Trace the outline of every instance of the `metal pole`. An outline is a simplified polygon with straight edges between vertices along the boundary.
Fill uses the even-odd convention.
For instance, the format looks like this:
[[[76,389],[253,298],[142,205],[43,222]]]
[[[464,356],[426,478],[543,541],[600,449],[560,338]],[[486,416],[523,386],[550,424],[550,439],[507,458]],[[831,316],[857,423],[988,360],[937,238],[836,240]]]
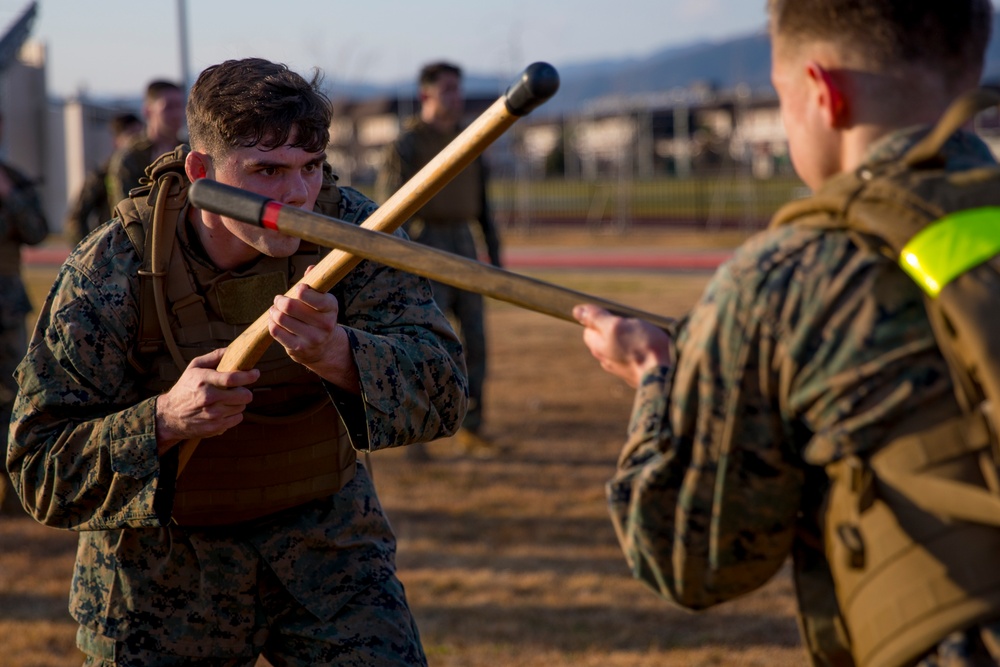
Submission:
[[[178,26],[180,61],[180,85],[186,97],[187,90],[190,80],[190,75],[189,54],[186,9],[186,0],[178,0],[177,4],[178,8]]]

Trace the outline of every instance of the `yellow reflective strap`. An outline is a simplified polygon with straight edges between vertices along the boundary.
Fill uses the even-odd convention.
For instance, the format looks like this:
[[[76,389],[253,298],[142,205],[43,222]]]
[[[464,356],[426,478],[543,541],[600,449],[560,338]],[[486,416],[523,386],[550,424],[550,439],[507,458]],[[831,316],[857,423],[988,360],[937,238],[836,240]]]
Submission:
[[[924,228],[909,241],[900,253],[899,264],[931,297],[936,297],[944,286],[963,273],[1000,253],[1000,207],[983,207],[950,214]]]

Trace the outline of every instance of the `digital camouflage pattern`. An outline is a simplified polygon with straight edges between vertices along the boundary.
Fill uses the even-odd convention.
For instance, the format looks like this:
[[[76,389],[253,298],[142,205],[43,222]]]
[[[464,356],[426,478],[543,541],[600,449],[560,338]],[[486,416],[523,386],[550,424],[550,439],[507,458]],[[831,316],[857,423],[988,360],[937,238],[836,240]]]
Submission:
[[[821,231],[789,225],[767,230],[749,240],[721,267],[681,327],[676,343],[676,365],[645,376],[638,390],[626,444],[608,491],[612,518],[633,573],[668,600],[687,608],[701,610],[757,589],[771,578],[792,552],[800,509],[809,517],[823,497],[826,480],[823,466],[846,455],[882,445],[887,430],[906,415],[955,400],[947,366],[936,345],[919,288],[889,259],[858,247],[845,231]],[[925,665],[980,664],[969,662],[938,662],[948,656],[983,654],[1000,624],[952,636]],[[980,139],[960,132],[946,144],[947,169],[960,170],[995,162]],[[896,159],[926,130],[912,129],[888,136],[872,148],[867,160]]]
[[[405,228],[413,240],[428,246],[475,260],[479,258],[470,223],[476,222],[480,226],[486,251],[493,266],[501,266],[500,243],[487,199],[485,166],[481,157],[460,173],[409,221]],[[443,311],[453,315],[461,333],[468,370],[470,400],[469,407],[463,426],[474,432],[479,430],[482,420],[483,387],[487,373],[487,348],[484,320],[484,301],[481,295],[459,289],[433,281],[434,299]],[[460,133],[442,133],[416,117],[408,120],[398,138],[387,148],[377,184],[378,196],[383,202],[409,180],[435,156],[442,152]]]
[[[36,189],[25,176],[8,165],[0,164],[14,184],[14,190],[0,202],[0,419],[4,425],[8,423],[17,387],[13,377],[14,370],[24,354],[27,346],[27,334],[25,328],[25,317],[31,310],[31,304],[20,275],[20,250],[22,245],[34,245],[43,241],[49,232]],[[15,495],[8,490],[9,479],[5,470],[0,466],[0,510],[17,508]]]
[[[80,643],[95,656],[117,651],[136,655],[168,652],[193,657],[251,656],[263,641],[282,641],[265,636],[265,622],[285,619],[290,612],[279,612],[290,600],[303,608],[314,625],[300,628],[303,635],[326,636],[336,627],[340,654],[335,664],[422,664],[422,650],[394,570],[395,540],[364,467],[339,494],[258,520],[212,530],[185,529],[169,524],[169,507],[163,506],[174,484],[176,453],[158,459],[155,435],[155,398],[141,392],[142,380],[127,358],[138,328],[138,256],[120,224],[85,239],[64,264],[40,316],[29,353],[17,370],[19,388],[7,460],[22,501],[37,520],[51,526],[81,531],[69,609],[81,626]],[[341,320],[347,329],[362,382],[362,398],[331,389],[357,449],[374,450],[437,438],[455,432],[467,406],[460,344],[432,298],[427,281],[371,262],[363,262],[336,288],[342,297]],[[343,188],[343,218],[360,223],[376,206],[354,190]],[[270,588],[282,588],[289,599],[271,604]],[[380,636],[374,632],[389,623],[401,630]]]

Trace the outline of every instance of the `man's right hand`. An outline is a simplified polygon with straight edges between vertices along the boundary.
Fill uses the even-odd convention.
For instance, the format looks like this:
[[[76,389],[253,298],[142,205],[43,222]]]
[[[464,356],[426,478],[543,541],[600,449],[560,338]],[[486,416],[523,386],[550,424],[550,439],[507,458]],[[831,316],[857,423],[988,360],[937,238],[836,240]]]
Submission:
[[[662,329],[640,319],[618,317],[592,304],[581,304],[573,308],[573,316],[585,327],[583,341],[604,370],[620,378],[633,388],[638,387],[644,375],[658,366],[670,366],[673,362],[673,346],[669,335]]]
[[[183,440],[194,438],[200,439],[219,435],[242,422],[244,408],[252,401],[252,393],[246,386],[258,380],[260,374],[259,370],[223,372],[216,369],[226,349],[219,349],[193,359],[173,387],[156,399],[156,432],[159,454],[163,454]]]

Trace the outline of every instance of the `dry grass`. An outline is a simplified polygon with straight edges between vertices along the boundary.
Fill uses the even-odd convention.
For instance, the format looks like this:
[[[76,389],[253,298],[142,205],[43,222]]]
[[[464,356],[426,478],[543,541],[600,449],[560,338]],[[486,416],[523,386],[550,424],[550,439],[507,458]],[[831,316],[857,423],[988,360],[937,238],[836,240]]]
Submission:
[[[398,449],[373,455],[375,482],[399,538],[399,572],[420,627],[431,665],[440,667],[512,665],[558,667],[674,665],[796,665],[804,663],[793,616],[794,600],[787,571],[753,595],[699,615],[674,610],[629,577],[606,514],[603,485],[612,472],[631,406],[631,390],[602,373],[582,344],[577,326],[493,302],[488,306],[491,364],[486,403],[488,434],[510,450],[498,459],[467,458],[450,439],[431,445],[432,462],[411,464]],[[79,665],[81,660],[73,645],[74,626],[65,609],[75,543],[74,536],[44,528],[24,518],[0,517],[0,667]],[[699,294],[708,276],[620,273],[551,272],[533,276],[668,315],[683,312]],[[510,238],[510,243],[559,244],[557,237],[533,233],[530,238]],[[686,245],[689,241],[671,238],[671,245]],[[575,236],[564,244],[583,242]]]

